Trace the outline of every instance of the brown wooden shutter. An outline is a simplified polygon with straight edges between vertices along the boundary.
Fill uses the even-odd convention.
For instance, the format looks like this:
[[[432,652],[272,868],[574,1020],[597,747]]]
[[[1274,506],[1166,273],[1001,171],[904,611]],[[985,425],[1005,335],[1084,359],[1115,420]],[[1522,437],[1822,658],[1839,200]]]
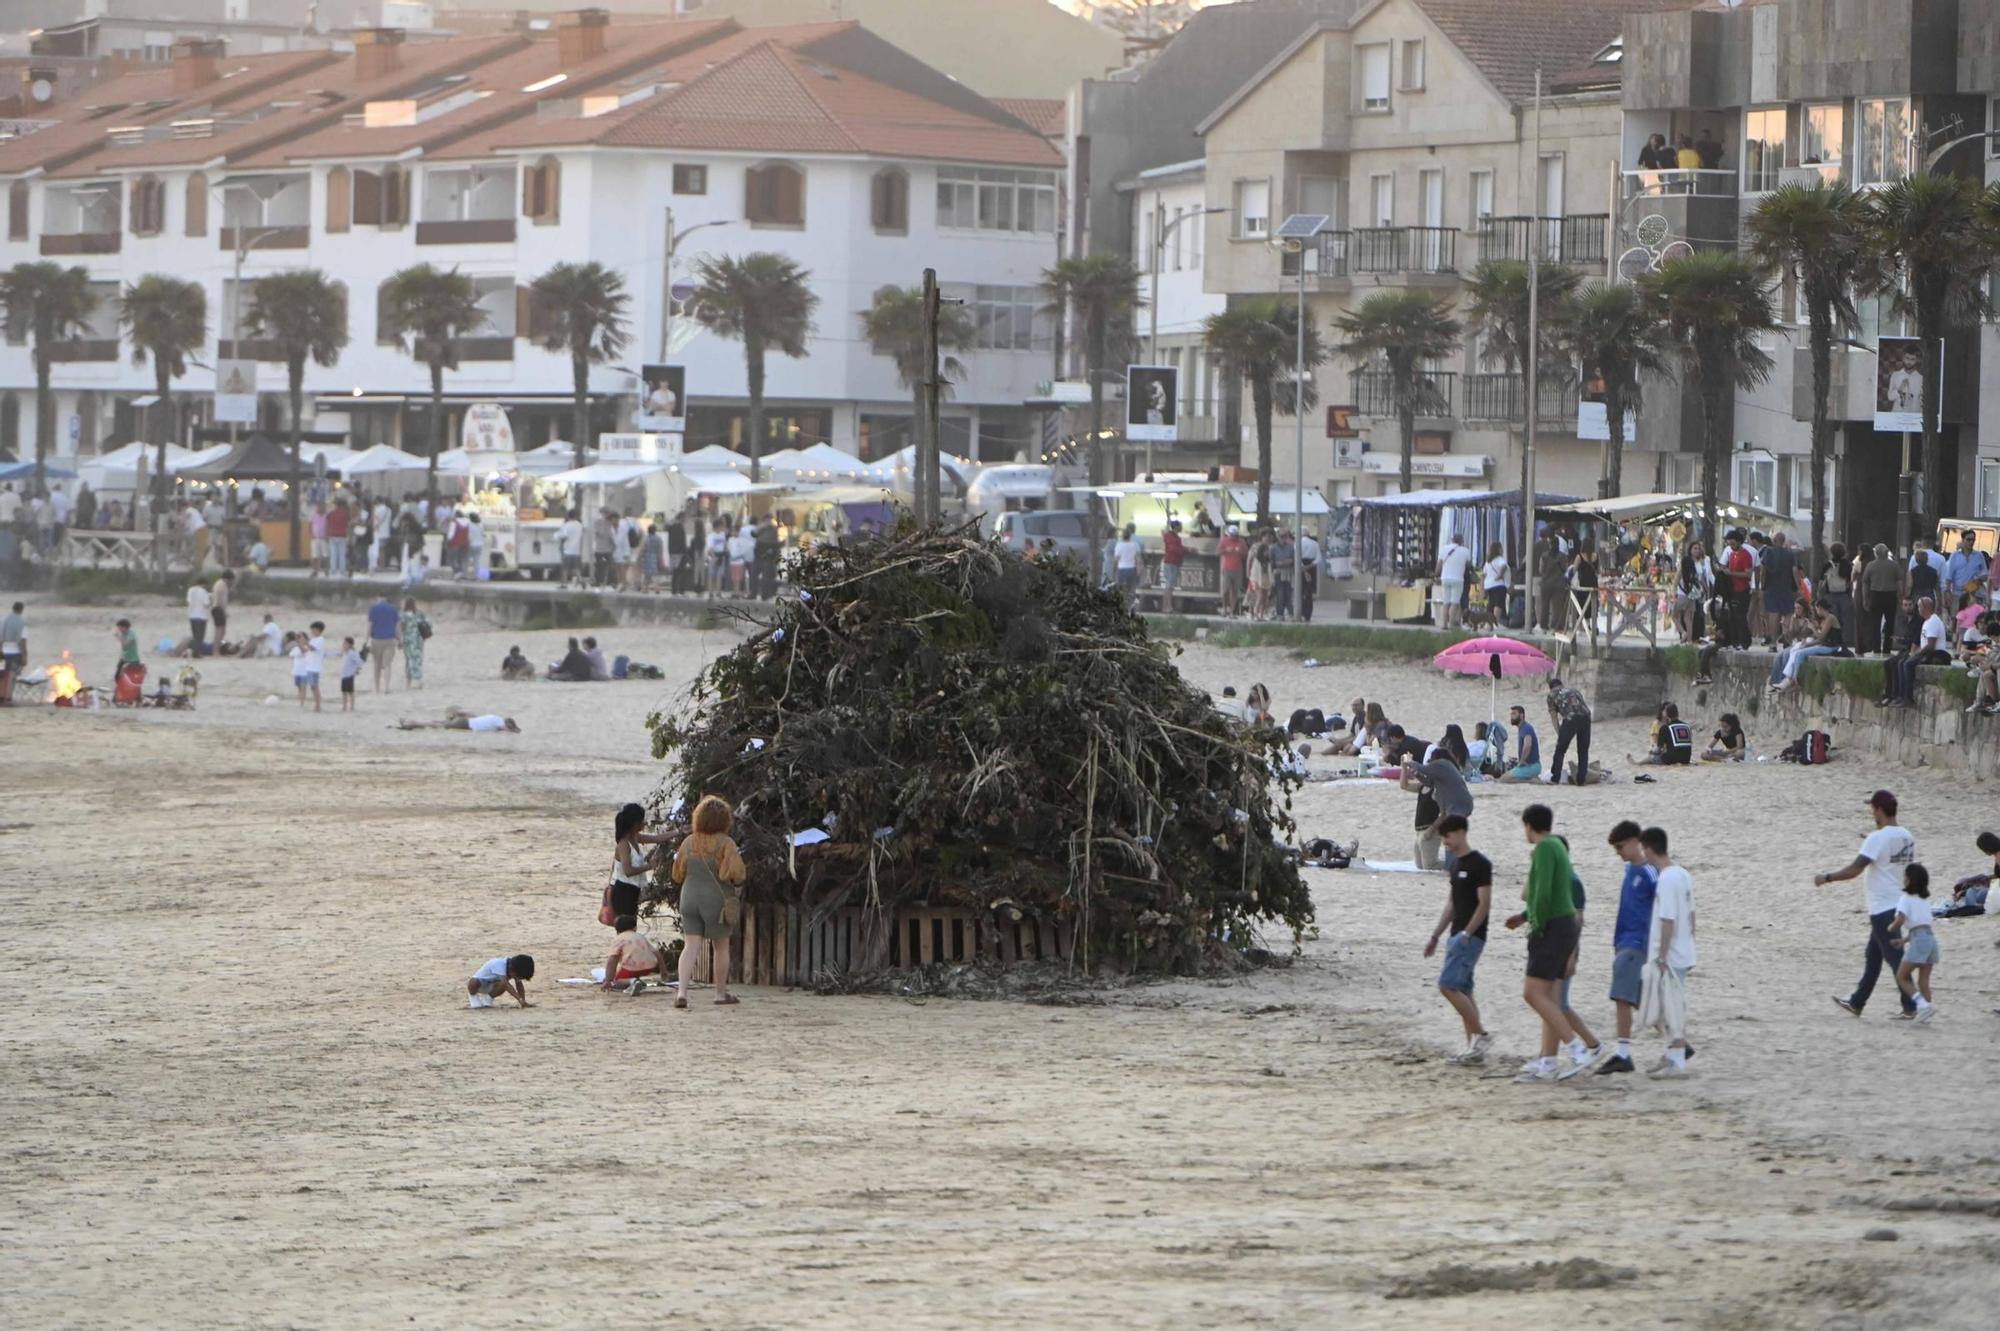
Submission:
[[[384,169],[381,180],[381,225],[386,228],[401,227],[408,222],[409,188],[409,174],[401,168],[392,166]]]
[[[380,225],[382,218],[382,176],[375,171],[357,168],[351,174],[351,218],[355,225]]]
[[[15,241],[25,241],[29,238],[31,187],[26,180],[16,180],[11,185],[9,195],[9,239]]]
[[[188,237],[202,237],[207,234],[208,186],[204,173],[197,172],[190,175],[186,185],[184,209],[185,213],[184,231]]]
[[[352,209],[352,191],[350,170],[344,166],[336,166],[329,171],[326,178],[326,206],[325,231],[330,234],[347,233],[350,228]]]
[[[791,225],[803,224],[803,173],[789,167],[780,167],[778,176],[779,188],[779,220]]]

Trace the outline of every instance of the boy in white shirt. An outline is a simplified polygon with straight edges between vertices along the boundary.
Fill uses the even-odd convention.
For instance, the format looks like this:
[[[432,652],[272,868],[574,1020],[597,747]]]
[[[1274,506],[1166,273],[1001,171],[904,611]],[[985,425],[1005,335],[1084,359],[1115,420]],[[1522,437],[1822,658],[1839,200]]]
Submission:
[[[310,625],[310,633],[301,641],[295,641],[294,679],[299,688],[300,704],[303,709],[308,689],[311,694],[314,712],[319,712],[321,708],[320,679],[324,664],[324,622],[316,621]]]
[[[1679,1079],[1687,1077],[1688,1044],[1685,1035],[1687,1012],[1685,978],[1696,963],[1694,902],[1690,875],[1668,857],[1668,836],[1662,828],[1652,827],[1639,834],[1645,862],[1656,871],[1657,879],[1647,950],[1648,963],[1643,982],[1641,1009],[1645,1022],[1662,1030],[1669,1038],[1669,1046],[1661,1062],[1647,1072],[1652,1079]]]

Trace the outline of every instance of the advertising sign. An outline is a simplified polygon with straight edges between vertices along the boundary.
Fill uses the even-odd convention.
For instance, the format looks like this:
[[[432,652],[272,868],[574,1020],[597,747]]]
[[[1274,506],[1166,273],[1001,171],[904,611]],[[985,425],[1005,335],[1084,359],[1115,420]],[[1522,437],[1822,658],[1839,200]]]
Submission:
[[[255,424],[257,417],[256,361],[252,360],[219,360],[216,365],[216,387],[213,417],[217,423]]]
[[[641,431],[680,434],[685,432],[686,399],[685,392],[685,366],[648,363],[642,367],[641,401],[636,423]]]
[[[1177,439],[1178,369],[1171,366],[1146,366],[1128,365],[1126,437],[1136,441],[1171,442]]]

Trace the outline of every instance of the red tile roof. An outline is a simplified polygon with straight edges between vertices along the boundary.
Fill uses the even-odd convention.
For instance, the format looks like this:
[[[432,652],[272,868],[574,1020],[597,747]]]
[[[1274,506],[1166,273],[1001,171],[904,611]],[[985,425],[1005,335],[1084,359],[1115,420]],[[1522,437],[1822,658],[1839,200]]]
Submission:
[[[1501,94],[1516,102],[1532,100],[1536,67],[1543,69],[1545,95],[1555,75],[1573,73],[1620,33],[1626,13],[1674,8],[1673,0],[1543,0],[1414,0],[1454,45],[1472,61]]]
[[[1061,99],[999,97],[992,99],[994,103],[1046,137],[1060,137],[1066,132],[1067,118],[1067,103]]]

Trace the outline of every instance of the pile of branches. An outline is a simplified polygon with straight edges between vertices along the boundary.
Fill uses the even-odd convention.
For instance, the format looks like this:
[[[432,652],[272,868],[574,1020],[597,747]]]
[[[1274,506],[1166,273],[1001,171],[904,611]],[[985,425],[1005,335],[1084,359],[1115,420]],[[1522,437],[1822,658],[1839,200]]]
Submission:
[[[1220,716],[1205,693],[1190,687],[1118,595],[1092,587],[1072,561],[1027,562],[975,532],[905,524],[892,534],[842,545],[816,544],[800,558],[789,593],[742,644],[707,667],[678,711],[649,717],[655,755],[675,764],[660,796],[684,816],[703,795],[718,794],[737,810],[736,836],[749,869],[748,900],[802,906],[812,919],[852,906],[864,910],[863,971],[886,963],[890,921],[903,906],[957,907],[1053,924],[1073,941],[1077,959],[1139,969],[1196,970],[1222,950],[1250,948],[1257,921],[1280,921],[1298,934],[1312,921],[1309,896],[1281,840],[1293,834],[1282,736],[1272,728],[1252,733]],[[798,846],[793,834],[815,828],[827,837]]]

